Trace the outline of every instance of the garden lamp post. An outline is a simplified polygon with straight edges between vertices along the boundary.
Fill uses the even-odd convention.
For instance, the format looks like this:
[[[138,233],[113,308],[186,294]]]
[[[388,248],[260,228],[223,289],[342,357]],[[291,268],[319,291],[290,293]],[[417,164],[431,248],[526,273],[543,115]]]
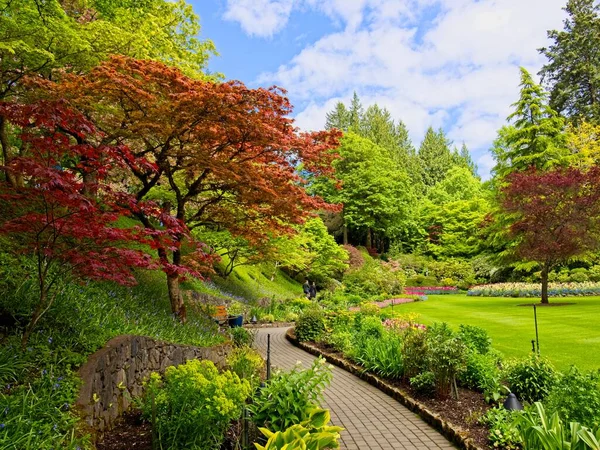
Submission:
[[[504,408],[508,410],[523,410],[523,406],[522,405],[518,400],[515,394],[514,393],[510,393],[506,399],[503,404]]]

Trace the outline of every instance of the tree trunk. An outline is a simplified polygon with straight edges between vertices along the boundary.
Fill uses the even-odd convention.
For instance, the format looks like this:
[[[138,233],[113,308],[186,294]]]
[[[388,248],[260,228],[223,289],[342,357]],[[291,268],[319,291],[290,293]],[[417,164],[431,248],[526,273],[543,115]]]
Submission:
[[[167,282],[169,298],[173,315],[177,317],[182,323],[186,323],[186,309],[183,300],[182,294],[180,290],[180,282],[178,274],[167,274]]]
[[[6,119],[0,114],[0,145],[2,148],[3,165],[7,167],[11,159],[9,151],[10,146],[7,131]],[[9,182],[12,187],[17,187],[17,179],[14,173],[13,173],[5,169],[5,179]]]
[[[369,249],[372,247],[372,237],[371,230],[369,227],[367,231],[366,244],[366,248]]]
[[[346,245],[348,244],[348,229],[346,225],[344,223],[343,228],[343,244]]]
[[[541,272],[541,281],[542,285],[541,296],[541,303],[543,304],[547,304],[549,303],[548,294],[548,278],[549,268],[547,264],[544,264],[544,265]]]

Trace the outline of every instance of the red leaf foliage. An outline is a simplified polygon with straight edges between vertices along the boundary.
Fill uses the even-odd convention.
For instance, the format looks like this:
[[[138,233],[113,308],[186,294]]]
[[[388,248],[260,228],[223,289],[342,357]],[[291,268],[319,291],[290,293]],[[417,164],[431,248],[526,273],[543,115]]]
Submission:
[[[103,181],[113,167],[125,166],[122,145],[101,145],[101,135],[88,120],[62,103],[42,101],[29,105],[0,103],[0,113],[23,131],[20,136],[21,156],[12,159],[8,165],[0,169],[18,174],[23,181],[22,185],[14,186],[6,182],[0,182],[0,233],[10,236],[13,247],[19,251],[37,256],[39,265],[38,277],[43,289],[49,270],[53,267],[60,273],[73,272],[82,277],[115,281],[122,284],[131,284],[135,282],[132,271],[135,267],[150,268],[156,265],[148,254],[140,250],[134,250],[132,244],[150,244],[152,239],[142,227],[125,228],[117,226],[117,219],[130,214],[130,207],[153,209],[151,204],[143,205],[127,194],[113,192]]]
[[[508,178],[509,184],[502,189],[502,209],[514,218],[510,231],[512,236],[517,239],[516,253],[523,259],[542,262],[549,266],[598,248],[600,241],[600,169],[595,167],[585,173],[575,168],[554,170],[547,172],[537,172],[533,169],[525,172],[513,173]]]
[[[319,175],[332,173],[331,162],[335,157],[340,131],[299,133],[288,116],[292,110],[284,90],[274,87],[267,89],[249,89],[239,82],[214,83],[190,79],[177,70],[156,62],[115,56],[85,76],[65,75],[60,83],[48,86],[56,96],[69,99],[70,104],[86,114],[105,134],[107,141],[126,143],[132,156],[127,162],[137,181],[135,186],[137,198],[141,199],[159,183],[168,183],[177,195],[172,214],[191,228],[201,225],[226,226],[231,232],[256,242],[278,233],[291,231],[288,224],[301,222],[315,210],[330,207],[319,198],[307,194],[296,167],[301,162],[304,169]],[[136,163],[141,158],[150,161],[152,166]]]

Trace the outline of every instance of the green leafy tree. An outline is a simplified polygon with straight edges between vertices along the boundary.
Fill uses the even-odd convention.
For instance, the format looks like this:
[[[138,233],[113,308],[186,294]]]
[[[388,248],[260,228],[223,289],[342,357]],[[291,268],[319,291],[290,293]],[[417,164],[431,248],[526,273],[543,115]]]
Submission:
[[[600,6],[593,0],[568,0],[565,9],[569,17],[564,21],[564,31],[552,30],[548,32],[548,38],[552,41],[552,45],[538,50],[548,58],[548,63],[544,65],[540,72],[542,78],[550,92],[550,106],[561,114],[578,123],[581,119],[600,125],[600,45]]]
[[[342,188],[334,193],[330,199],[335,203],[340,203],[344,205],[343,213],[345,222],[348,227],[366,233],[367,237],[366,243],[369,248],[373,243],[373,232],[378,232],[385,236],[391,237],[398,229],[399,224],[408,217],[413,201],[413,194],[408,176],[405,171],[398,168],[390,158],[389,153],[369,140],[349,132],[342,140],[342,144],[339,150],[341,159],[333,163],[337,174],[342,183]]]
[[[489,202],[485,199],[487,195],[479,178],[473,175],[468,167],[461,166],[454,166],[449,170],[446,178],[431,188],[421,206],[418,213],[422,234],[425,238],[424,252],[438,258],[461,257],[473,257],[481,251],[481,240],[479,236],[480,225],[490,210]]]
[[[143,59],[154,59],[179,68],[188,75],[197,78],[208,78],[204,72],[209,57],[216,52],[213,42],[198,39],[200,28],[198,18],[184,1],[150,0],[143,1],[81,0],[62,1],[56,0],[0,0],[0,102],[23,89],[23,78],[29,76],[51,79],[57,69],[67,70],[78,73],[87,71],[112,54],[120,54]],[[12,130],[8,128],[5,118],[0,115],[0,145],[2,149],[2,159],[6,165],[18,152],[11,143]],[[14,185],[23,183],[9,174],[8,179]]]
[[[512,106],[516,109],[507,119],[512,124],[502,128],[492,150],[497,163],[492,171],[501,178],[511,173],[526,170],[532,166],[539,170],[545,170],[566,161],[567,154],[566,145],[567,139],[564,131],[565,125],[564,120],[547,104],[547,95],[543,90],[540,85],[536,84],[527,70],[521,67],[521,88],[519,100]]]
[[[277,249],[274,257],[281,267],[295,275],[302,273],[312,280],[322,283],[332,278],[339,277],[348,267],[348,252],[342,247],[337,244],[332,236],[328,234],[326,226],[320,218],[314,218],[307,221],[303,226],[299,227],[297,234],[291,237],[282,237],[273,243]]]

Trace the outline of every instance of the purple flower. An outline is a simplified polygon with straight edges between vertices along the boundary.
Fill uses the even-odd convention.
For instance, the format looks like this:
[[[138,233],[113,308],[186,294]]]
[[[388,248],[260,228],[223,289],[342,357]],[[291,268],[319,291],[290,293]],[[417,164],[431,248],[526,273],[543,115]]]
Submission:
[[[0,423],[0,429],[4,429],[6,425],[4,423]]]

